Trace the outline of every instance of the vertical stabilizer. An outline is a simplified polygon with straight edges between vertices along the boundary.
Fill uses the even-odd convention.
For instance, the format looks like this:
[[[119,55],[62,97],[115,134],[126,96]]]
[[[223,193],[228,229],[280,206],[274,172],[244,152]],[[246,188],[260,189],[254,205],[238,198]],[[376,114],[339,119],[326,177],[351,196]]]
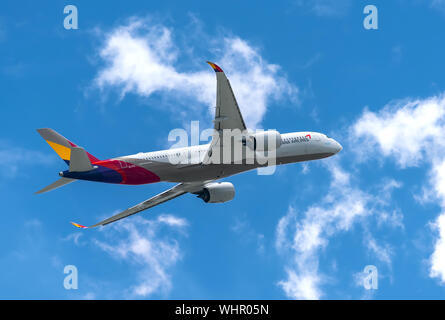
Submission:
[[[59,156],[61,158],[65,161],[67,165],[71,165],[70,164],[72,153],[72,149],[78,147],[78,146],[61,135],[52,129],[48,128],[44,128],[40,129],[37,129],[38,132],[42,137],[51,147]],[[90,162],[95,162],[100,160],[84,151],[88,158]]]

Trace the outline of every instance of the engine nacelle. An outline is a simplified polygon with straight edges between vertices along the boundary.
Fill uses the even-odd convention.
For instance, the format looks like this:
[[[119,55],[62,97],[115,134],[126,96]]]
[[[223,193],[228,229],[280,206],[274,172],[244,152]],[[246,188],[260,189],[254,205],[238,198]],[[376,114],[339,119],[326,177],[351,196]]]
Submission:
[[[206,184],[200,192],[196,193],[199,198],[203,199],[204,202],[209,203],[223,203],[229,201],[233,199],[235,195],[235,189],[232,183],[226,182],[221,182],[217,183],[212,183]]]
[[[281,135],[278,131],[271,130],[259,132],[253,135],[246,139],[246,145],[253,150],[258,151],[272,151],[278,149],[281,145]]]

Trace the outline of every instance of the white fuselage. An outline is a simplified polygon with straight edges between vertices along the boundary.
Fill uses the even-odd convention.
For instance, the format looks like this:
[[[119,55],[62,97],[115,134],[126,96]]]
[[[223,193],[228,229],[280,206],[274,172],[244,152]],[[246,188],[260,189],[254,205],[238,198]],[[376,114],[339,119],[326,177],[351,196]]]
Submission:
[[[315,132],[293,132],[291,133],[281,134],[281,144],[275,151],[275,160],[264,163],[252,162],[237,163],[203,164],[202,163],[209,149],[209,144],[181,148],[177,148],[137,154],[116,158],[116,160],[120,160],[140,166],[154,173],[159,177],[161,181],[176,182],[186,182],[212,180],[221,178],[260,167],[320,159],[331,156],[342,150],[341,144],[323,134]],[[187,163],[171,160],[171,159],[187,159]]]

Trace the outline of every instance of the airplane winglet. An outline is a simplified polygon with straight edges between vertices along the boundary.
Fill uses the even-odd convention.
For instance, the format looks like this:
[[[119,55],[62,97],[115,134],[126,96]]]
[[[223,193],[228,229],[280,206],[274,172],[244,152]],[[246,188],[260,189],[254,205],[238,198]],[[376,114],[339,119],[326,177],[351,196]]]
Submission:
[[[74,222],[70,222],[72,225],[78,228],[84,229],[88,229],[88,227],[78,224]]]
[[[223,71],[219,66],[212,62],[208,61],[206,62],[213,68],[215,72],[223,72]]]

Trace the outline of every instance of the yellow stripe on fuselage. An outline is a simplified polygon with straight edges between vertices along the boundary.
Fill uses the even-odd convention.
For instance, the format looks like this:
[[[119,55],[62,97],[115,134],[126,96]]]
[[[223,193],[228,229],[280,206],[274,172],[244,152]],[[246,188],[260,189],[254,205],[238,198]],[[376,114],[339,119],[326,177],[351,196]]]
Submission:
[[[70,160],[71,149],[67,147],[61,145],[50,141],[46,141],[60,157],[64,160]]]

